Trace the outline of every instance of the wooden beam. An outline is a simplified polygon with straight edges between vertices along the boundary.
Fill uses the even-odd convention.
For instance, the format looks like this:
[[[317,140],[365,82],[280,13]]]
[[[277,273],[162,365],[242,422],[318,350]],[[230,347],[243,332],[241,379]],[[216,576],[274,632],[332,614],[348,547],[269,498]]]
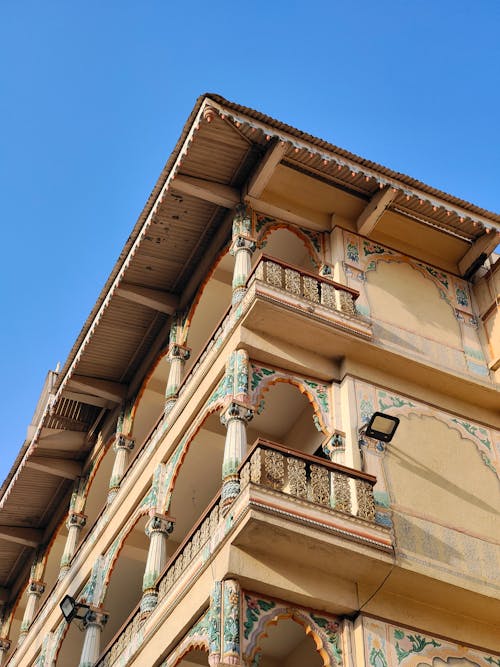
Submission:
[[[488,234],[484,234],[476,240],[458,263],[459,272],[462,277],[469,279],[480,267],[500,242],[500,232],[493,231]]]
[[[8,589],[4,587],[0,587],[0,604],[2,604],[2,605],[7,603],[9,599],[9,589]]]
[[[75,479],[81,474],[82,468],[81,464],[79,462],[69,459],[55,458],[36,455],[30,457],[26,463],[26,467],[56,476],[68,479]]]
[[[34,548],[38,546],[41,542],[43,535],[42,531],[38,529],[23,527],[17,527],[0,525],[0,540],[16,543],[21,545]]]
[[[66,384],[69,389],[97,396],[116,403],[121,403],[126,396],[127,389],[127,385],[112,381],[74,374]]]
[[[358,233],[365,236],[369,236],[374,229],[378,222],[389,205],[395,198],[397,194],[389,185],[383,189],[378,191],[371,199],[358,218],[357,223],[357,229]]]
[[[148,307],[154,310],[168,314],[172,314],[178,307],[179,301],[177,296],[165,291],[122,282],[115,292],[116,294],[128,300]]]
[[[247,194],[253,197],[259,198],[268,184],[273,174],[275,169],[286,153],[287,147],[284,142],[278,141],[269,148],[253,173],[248,182],[247,189]]]
[[[70,400],[79,402],[98,407],[109,408],[112,402],[103,398],[80,392],[70,391],[65,388],[62,393],[63,397]]]
[[[244,198],[251,206],[256,211],[287,222],[318,231],[324,231],[328,229],[327,224],[321,224],[306,217],[296,214],[289,210],[254,197],[248,195]]]
[[[39,438],[40,447],[48,450],[67,451],[79,451],[85,444],[87,437],[87,433],[83,431],[73,431],[65,429],[51,429],[43,426]]]
[[[178,175],[174,180],[172,184],[172,189],[230,209],[237,205],[240,201],[240,194],[238,190],[229,186],[215,182],[189,176],[184,176]]]

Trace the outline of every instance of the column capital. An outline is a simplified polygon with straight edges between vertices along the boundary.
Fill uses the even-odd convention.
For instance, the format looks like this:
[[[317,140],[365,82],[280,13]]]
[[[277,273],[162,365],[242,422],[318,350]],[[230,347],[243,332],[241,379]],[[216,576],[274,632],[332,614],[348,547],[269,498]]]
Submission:
[[[232,242],[230,246],[229,253],[234,256],[239,250],[245,250],[251,253],[255,251],[257,247],[257,243],[254,237],[241,234],[234,237]]]
[[[113,449],[116,453],[119,449],[124,449],[130,452],[134,448],[135,444],[135,440],[126,436],[121,433],[118,433],[115,440],[113,444]]]
[[[178,359],[184,362],[190,358],[191,348],[177,343],[171,343],[168,348],[167,357],[170,362],[175,359]]]
[[[171,534],[174,528],[175,522],[173,518],[166,515],[158,514],[154,513],[150,515],[150,519],[146,525],[145,530],[146,535],[150,538],[152,534],[157,533],[163,533],[167,535]]]
[[[252,209],[246,202],[240,202],[235,209],[235,214],[233,218],[232,233],[233,238],[238,235],[245,235],[250,236],[252,229]]]
[[[30,580],[28,587],[28,590],[30,594],[34,594],[38,597],[42,595],[44,593],[45,589],[45,582],[44,582],[37,580]]]
[[[67,522],[66,520],[66,525],[68,529],[74,526],[78,527],[79,529],[83,528],[86,524],[87,517],[85,514],[71,511],[68,515]]]
[[[89,626],[98,626],[101,630],[107,622],[110,615],[102,609],[93,607],[90,607],[83,620],[83,625],[85,629]]]
[[[245,404],[238,401],[231,401],[220,416],[220,420],[223,425],[227,427],[228,423],[232,420],[239,420],[247,423],[250,422],[254,415],[254,409],[248,405]]]

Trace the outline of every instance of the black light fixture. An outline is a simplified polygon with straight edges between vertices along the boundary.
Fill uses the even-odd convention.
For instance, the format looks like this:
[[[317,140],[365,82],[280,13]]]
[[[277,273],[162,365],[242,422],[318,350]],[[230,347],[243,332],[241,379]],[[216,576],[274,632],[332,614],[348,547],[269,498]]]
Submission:
[[[88,604],[82,603],[77,603],[73,597],[66,595],[63,599],[60,604],[60,608],[63,615],[67,623],[71,623],[72,620],[77,619],[83,620],[85,619],[90,608]]]
[[[367,426],[362,428],[362,432],[368,437],[387,443],[391,441],[396,431],[400,421],[397,417],[379,412],[374,412]]]

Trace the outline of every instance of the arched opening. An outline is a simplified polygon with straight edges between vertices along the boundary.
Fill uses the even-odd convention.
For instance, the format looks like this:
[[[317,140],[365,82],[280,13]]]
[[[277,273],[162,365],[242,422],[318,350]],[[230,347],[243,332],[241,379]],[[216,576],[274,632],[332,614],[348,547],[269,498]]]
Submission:
[[[75,667],[79,662],[84,640],[84,634],[78,621],[74,621],[67,626],[54,664],[58,667]]]
[[[265,233],[262,243],[262,251],[266,254],[282,260],[287,263],[303,268],[308,271],[317,272],[317,261],[314,257],[309,239],[303,238],[286,227],[272,227]],[[253,264],[258,258],[259,253],[254,253]]]
[[[175,520],[174,530],[168,541],[171,555],[174,552],[205,510],[221,486],[221,473],[226,431],[220,420],[218,413],[212,413],[205,420],[202,426],[190,444],[186,455],[181,465],[174,487],[168,512]]]
[[[198,667],[201,665],[208,666],[208,654],[206,651],[194,648],[187,652],[177,661],[168,667]]]
[[[25,588],[19,595],[18,599],[15,605],[14,611],[12,615],[8,637],[11,642],[10,648],[5,657],[5,662],[7,662],[16,649],[18,642],[23,618],[27,601],[27,588]]]
[[[42,578],[45,585],[45,589],[39,600],[36,613],[40,610],[58,580],[60,569],[60,565],[66,542],[68,531],[66,524],[66,516],[61,523],[50,546],[46,559],[44,573]]]
[[[87,517],[86,523],[80,532],[80,543],[91,529],[100,513],[106,505],[115,454],[111,443],[109,443],[106,451],[98,463],[96,463],[97,468],[87,490],[85,505],[83,512]]]
[[[259,412],[250,423],[247,431],[249,446],[259,437],[267,439],[307,454],[314,454],[320,446],[325,436],[315,425],[313,408],[307,397],[294,385],[281,381],[274,384],[262,395]]]
[[[313,638],[300,623],[293,618],[285,618],[269,624],[251,663],[252,667],[257,665],[261,667],[305,667],[323,667],[328,664],[323,659],[320,654]]]
[[[148,516],[144,515],[140,517],[126,537],[120,549],[113,566],[104,600],[102,606],[109,615],[108,620],[102,632],[101,641],[101,649],[104,649],[114,636],[140,600],[142,592],[142,585],[149,546],[149,539],[145,533]]]
[[[231,304],[232,292],[232,283],[234,258],[227,252],[221,258],[215,266],[205,285],[202,286],[189,315],[190,320],[187,341],[187,345],[191,350],[190,359],[186,362],[185,371],[187,373],[204,347],[225,312]]]
[[[170,365],[167,355],[165,354],[159,361],[142,389],[140,394],[134,407],[134,413],[132,429],[130,436],[135,442],[134,448],[130,454],[129,460],[132,461],[140,450],[146,438],[156,423],[163,413],[165,405],[165,394]]]

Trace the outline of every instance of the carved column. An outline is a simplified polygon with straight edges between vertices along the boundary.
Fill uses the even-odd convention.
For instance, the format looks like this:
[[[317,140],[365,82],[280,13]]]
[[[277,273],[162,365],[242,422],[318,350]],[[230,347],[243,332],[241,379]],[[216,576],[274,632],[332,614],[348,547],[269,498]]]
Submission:
[[[232,242],[230,249],[230,253],[235,257],[235,261],[232,284],[233,293],[232,300],[233,305],[239,303],[245,293],[246,283],[251,271],[251,261],[252,255],[256,248],[256,244],[255,240],[252,236],[252,227],[251,214],[245,205],[242,204],[237,207],[236,215],[233,221]]]
[[[94,667],[95,664],[100,654],[100,643],[102,630],[108,619],[108,614],[102,610],[91,607],[87,613],[83,623],[85,631],[84,641],[80,660],[79,667]]]
[[[4,665],[4,660],[11,647],[11,642],[9,639],[5,638],[0,638],[0,667],[3,663]]]
[[[253,417],[254,411],[246,405],[233,400],[221,415],[221,423],[227,428],[222,469],[222,485],[221,508],[222,514],[225,515],[237,495],[239,494],[240,486],[239,478],[237,472],[239,466],[247,451],[247,438],[246,427],[248,423]]]
[[[345,437],[343,433],[335,432],[322,446],[324,453],[330,458],[332,462],[345,465]]]
[[[241,655],[240,619],[241,611],[241,590],[239,582],[233,578],[220,582],[215,582],[210,601],[208,636],[209,636],[209,657],[208,662],[211,667],[226,667],[230,665],[243,667],[243,661]]]
[[[86,524],[86,515],[74,511],[70,511],[66,524],[68,531],[65,546],[60,565],[60,579],[68,571],[70,564],[79,542],[79,538],[81,530]]]
[[[116,495],[120,487],[120,483],[127,468],[129,460],[129,455],[135,444],[134,440],[120,433],[117,436],[113,445],[113,449],[115,453],[115,457],[109,485],[108,498],[108,503],[111,502]]]
[[[171,343],[169,347],[168,358],[170,362],[170,368],[165,395],[165,413],[167,416],[174,406],[177,399],[177,393],[182,380],[184,363],[190,358],[190,349],[177,343]]]
[[[156,589],[156,582],[167,561],[167,544],[168,536],[172,533],[174,526],[174,520],[166,515],[152,514],[145,531],[150,540],[149,548],[143,581],[143,594],[141,602],[141,611],[145,613],[152,611],[156,605],[157,601],[158,593]]]
[[[39,599],[45,590],[45,583],[31,579],[28,586],[27,593],[27,601],[21,626],[18,644],[22,643],[27,635],[32,622],[35,616]]]

